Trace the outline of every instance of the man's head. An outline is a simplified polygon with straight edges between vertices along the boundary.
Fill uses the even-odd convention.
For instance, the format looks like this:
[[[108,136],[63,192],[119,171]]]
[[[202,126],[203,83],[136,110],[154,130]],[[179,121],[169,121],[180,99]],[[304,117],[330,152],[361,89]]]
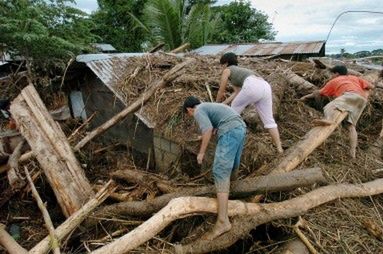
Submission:
[[[220,59],[220,64],[226,64],[228,66],[234,65],[238,65],[237,55],[235,53],[231,52],[228,52],[224,54]]]
[[[188,113],[189,116],[192,116],[194,112],[195,106],[200,104],[201,102],[197,97],[193,96],[190,96],[186,98],[183,105],[183,109],[184,113]]]
[[[348,74],[348,70],[347,70],[346,66],[342,65],[338,65],[334,66],[334,67],[330,69],[330,72],[337,75],[346,75]]]

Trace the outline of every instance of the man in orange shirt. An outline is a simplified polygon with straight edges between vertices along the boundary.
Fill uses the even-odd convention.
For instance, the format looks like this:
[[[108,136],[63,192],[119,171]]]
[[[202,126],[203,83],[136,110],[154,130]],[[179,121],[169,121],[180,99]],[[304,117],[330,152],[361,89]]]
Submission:
[[[325,106],[324,111],[325,118],[315,120],[314,123],[320,125],[330,125],[335,123],[329,119],[333,110],[348,111],[347,124],[347,128],[349,129],[350,145],[350,156],[355,159],[357,143],[357,139],[356,124],[362,113],[367,103],[368,94],[368,90],[372,89],[375,87],[365,80],[353,75],[349,75],[346,67],[341,65],[337,65],[330,70],[333,75],[331,80],[325,84],[323,88],[312,93],[302,97],[301,100],[322,96],[334,97],[336,99],[333,100]]]

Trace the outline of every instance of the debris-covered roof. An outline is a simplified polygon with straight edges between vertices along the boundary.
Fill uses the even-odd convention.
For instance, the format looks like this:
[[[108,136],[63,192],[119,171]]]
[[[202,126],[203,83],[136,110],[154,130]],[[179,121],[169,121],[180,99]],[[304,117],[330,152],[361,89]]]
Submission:
[[[307,42],[271,42],[263,43],[241,44],[232,44],[210,45],[206,45],[199,48],[193,51],[198,54],[205,55],[215,55],[222,54],[226,52],[233,52],[238,55],[247,56],[259,56],[282,55],[305,54],[319,54],[325,45],[325,41],[309,41]]]
[[[116,78],[115,73],[115,61],[119,61],[131,57],[144,55],[144,53],[119,53],[115,54],[86,54],[80,55],[76,57],[76,61],[84,63],[92,70],[99,79],[109,87],[112,87],[112,81]]]

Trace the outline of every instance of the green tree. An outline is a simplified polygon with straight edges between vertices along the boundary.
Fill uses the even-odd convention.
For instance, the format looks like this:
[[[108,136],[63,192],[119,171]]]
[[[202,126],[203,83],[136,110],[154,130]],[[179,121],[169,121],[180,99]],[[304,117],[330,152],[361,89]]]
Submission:
[[[91,15],[96,27],[94,31],[101,38],[101,42],[109,43],[113,45],[117,50],[125,52],[136,52],[142,50],[142,45],[147,39],[147,35],[142,26],[137,26],[136,19],[138,20],[142,19],[143,11],[146,0],[131,0],[127,1],[109,0],[98,0],[99,9]]]
[[[10,0],[6,1],[0,1],[0,44],[6,45],[8,52],[25,58],[27,62],[27,66],[29,70],[33,67],[38,67],[43,70],[47,70],[50,67],[64,67],[66,62],[72,57],[80,52],[88,50],[89,43],[95,40],[95,36],[91,33],[92,23],[84,12],[69,6],[74,1],[60,0]]]
[[[210,36],[214,26],[215,22],[210,22],[212,19],[210,8],[210,3],[214,1],[194,1],[191,3],[185,0],[149,0],[144,9],[144,18],[142,24],[150,33],[151,42],[155,44],[159,42],[164,42],[167,49],[172,49],[177,47],[186,42],[190,43],[192,48],[198,47],[206,43]]]
[[[276,34],[272,27],[272,24],[268,22],[268,16],[252,7],[251,6],[249,1],[238,0],[240,1],[234,1],[227,5],[219,6],[213,8],[214,12],[220,15],[220,19],[213,35],[212,36],[212,43],[233,43],[256,42],[261,39],[273,40]]]

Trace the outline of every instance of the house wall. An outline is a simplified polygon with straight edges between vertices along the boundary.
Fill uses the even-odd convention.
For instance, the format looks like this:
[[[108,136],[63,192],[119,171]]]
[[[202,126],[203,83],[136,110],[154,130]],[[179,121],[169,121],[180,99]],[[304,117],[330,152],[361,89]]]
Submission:
[[[106,144],[110,144],[114,142],[118,142],[126,144],[133,149],[136,164],[145,167],[149,159],[151,168],[155,167],[157,171],[179,170],[180,159],[183,152],[181,146],[174,142],[154,133],[154,129],[149,127],[140,119],[134,114],[129,114],[126,119],[110,129],[97,139]],[[83,81],[79,85],[87,117],[89,117],[95,112],[97,112],[90,124],[90,129],[94,129],[104,123],[123,110],[125,106],[113,93],[94,73],[90,71],[85,73]]]
[[[96,128],[110,119],[125,108],[124,104],[92,73],[87,73],[85,76],[84,83],[80,87],[83,97],[86,113],[89,118],[94,112],[97,112],[89,127],[92,129]],[[105,143],[118,142],[124,143],[133,148],[137,151],[146,155],[153,152],[149,152],[153,149],[153,130],[147,126],[133,114],[129,114],[123,121],[111,128],[98,138],[100,141]]]

